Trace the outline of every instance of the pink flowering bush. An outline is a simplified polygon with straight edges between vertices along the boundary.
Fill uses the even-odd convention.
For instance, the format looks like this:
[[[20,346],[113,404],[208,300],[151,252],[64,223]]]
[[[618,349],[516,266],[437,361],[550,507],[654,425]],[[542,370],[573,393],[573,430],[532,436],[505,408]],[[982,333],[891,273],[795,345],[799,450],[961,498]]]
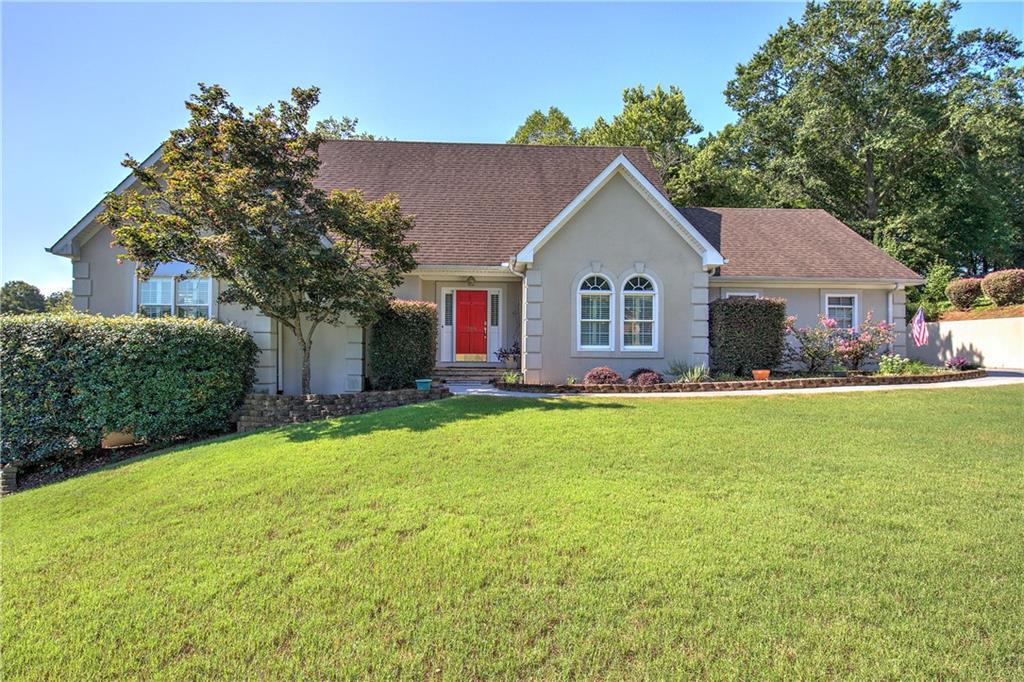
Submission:
[[[839,363],[851,370],[859,370],[865,362],[879,358],[879,349],[893,341],[893,326],[884,321],[875,323],[869,313],[859,330],[850,328],[840,328],[835,320],[821,315],[817,327],[795,327],[795,317],[787,317],[787,331],[796,343],[790,346],[789,359],[803,364],[810,373],[831,371]]]
[[[870,311],[859,329],[833,329],[834,338],[833,345],[837,359],[849,370],[859,370],[866,361],[877,359],[881,348],[891,343],[894,337],[891,325],[885,321],[874,322]]]
[[[819,319],[819,325],[815,327],[804,326],[799,328],[795,326],[796,316],[790,316],[786,318],[786,326],[787,334],[795,341],[795,345],[790,344],[787,349],[788,360],[799,363],[805,366],[807,371],[813,373],[828,371],[833,369],[837,361],[836,353],[834,347],[834,331],[837,325],[836,321],[821,315]]]

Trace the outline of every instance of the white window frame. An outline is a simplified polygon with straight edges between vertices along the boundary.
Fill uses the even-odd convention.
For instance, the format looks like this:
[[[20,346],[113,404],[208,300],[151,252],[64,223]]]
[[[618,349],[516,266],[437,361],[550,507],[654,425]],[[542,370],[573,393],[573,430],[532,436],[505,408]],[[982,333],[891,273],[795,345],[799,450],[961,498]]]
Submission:
[[[659,340],[660,318],[659,314],[660,302],[660,293],[658,284],[655,278],[646,273],[634,272],[629,274],[623,279],[620,293],[622,314],[620,337],[619,341],[623,352],[657,352],[659,348]],[[625,315],[626,307],[625,302],[628,295],[639,296],[650,296],[652,308],[652,345],[643,346],[626,344],[625,333],[626,324]],[[629,281],[638,277],[648,280],[652,287],[652,292],[626,292],[626,286]]]
[[[591,272],[576,279],[575,288],[576,292],[576,307],[574,313],[575,322],[574,345],[576,351],[612,351],[615,345],[616,333],[616,296],[614,280],[609,276],[599,272]],[[585,345],[581,344],[582,322],[582,295],[607,295],[609,302],[609,312],[608,323],[609,327],[608,344],[603,346]],[[584,282],[592,277],[600,277],[608,283],[609,289],[607,293],[590,291],[584,292],[581,288]],[[586,321],[604,321],[602,320],[591,320]]]
[[[177,309],[177,282],[183,279],[196,279],[200,280],[205,279],[208,283],[208,301],[206,305],[207,311],[206,319],[214,319],[213,312],[214,299],[215,297],[214,285],[212,277],[200,278],[185,278],[174,276],[154,276],[144,280],[139,278],[137,274],[133,278],[133,301],[134,315],[143,316],[140,310],[141,304],[140,288],[145,282],[156,279],[172,281],[170,313],[169,317],[176,317]],[[198,306],[188,306],[191,307],[200,307]]]
[[[852,320],[853,324],[852,329],[858,332],[860,319],[859,310],[859,294],[848,292],[825,292],[823,296],[824,300],[824,308],[823,312],[826,318],[833,319],[829,312],[830,307],[834,307],[830,303],[830,298],[852,298],[853,302]],[[847,307],[845,306],[834,306],[837,307]]]

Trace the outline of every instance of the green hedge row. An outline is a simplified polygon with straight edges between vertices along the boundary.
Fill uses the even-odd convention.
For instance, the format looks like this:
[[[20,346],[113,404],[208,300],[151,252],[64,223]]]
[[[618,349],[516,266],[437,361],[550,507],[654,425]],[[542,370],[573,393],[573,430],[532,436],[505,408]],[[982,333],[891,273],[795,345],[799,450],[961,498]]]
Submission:
[[[0,316],[0,371],[2,375],[0,426],[0,448],[3,465],[17,460],[25,463],[58,462],[80,450],[97,448],[104,433],[125,431],[151,443],[226,430],[231,416],[253,384],[258,348],[246,331],[214,321],[173,318],[109,317],[69,314]]]
[[[709,305],[710,317],[709,339],[711,371],[715,373],[730,373],[739,376],[748,376],[753,369],[774,369],[781,363],[785,340],[786,302],[780,299],[734,297],[714,301]]]
[[[416,379],[428,378],[432,375],[435,364],[437,336],[437,306],[433,303],[421,301],[392,300],[380,314],[378,319],[371,329],[368,354],[370,379],[374,388],[382,390],[398,389],[412,386]]]

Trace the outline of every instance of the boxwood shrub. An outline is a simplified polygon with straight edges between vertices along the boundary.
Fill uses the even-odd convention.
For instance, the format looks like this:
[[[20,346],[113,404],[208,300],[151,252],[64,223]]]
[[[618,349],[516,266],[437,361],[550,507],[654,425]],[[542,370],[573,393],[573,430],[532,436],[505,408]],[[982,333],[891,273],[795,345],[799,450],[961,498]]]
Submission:
[[[246,331],[214,321],[171,318],[107,317],[67,313],[0,317],[0,369],[2,376],[0,427],[0,448],[4,465],[16,461],[28,464],[57,463],[75,456],[76,451],[95,449],[106,432],[125,431],[152,443],[228,430],[231,416],[253,384],[258,348]]]
[[[1024,269],[1011,269],[991,273],[984,278],[981,285],[984,292],[997,306],[1024,304]]]
[[[951,281],[947,286],[945,290],[946,296],[956,309],[963,310],[969,310],[982,294],[982,280],[979,278],[964,278]]]
[[[709,337],[711,370],[715,374],[730,373],[743,377],[749,376],[752,369],[775,369],[781,362],[785,340],[786,303],[781,299],[757,299],[740,297],[715,300],[710,305]]]
[[[431,377],[435,363],[437,335],[437,308],[434,303],[422,301],[393,300],[380,314],[371,331],[369,343],[369,372],[373,388],[383,390],[411,387],[416,379]]]

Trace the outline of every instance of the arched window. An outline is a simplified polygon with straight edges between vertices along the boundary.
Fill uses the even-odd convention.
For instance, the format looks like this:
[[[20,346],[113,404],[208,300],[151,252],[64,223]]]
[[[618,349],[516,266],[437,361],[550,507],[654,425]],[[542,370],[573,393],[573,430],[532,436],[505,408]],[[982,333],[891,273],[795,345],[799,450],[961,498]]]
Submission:
[[[612,286],[609,280],[603,276],[594,274],[583,278],[578,290],[578,348],[588,350],[607,350],[611,349],[612,335],[611,325],[612,319]]]
[[[636,275],[629,278],[623,286],[622,343],[623,350],[651,350],[656,348],[656,322],[657,308],[656,301],[657,291],[653,280],[643,275]]]

